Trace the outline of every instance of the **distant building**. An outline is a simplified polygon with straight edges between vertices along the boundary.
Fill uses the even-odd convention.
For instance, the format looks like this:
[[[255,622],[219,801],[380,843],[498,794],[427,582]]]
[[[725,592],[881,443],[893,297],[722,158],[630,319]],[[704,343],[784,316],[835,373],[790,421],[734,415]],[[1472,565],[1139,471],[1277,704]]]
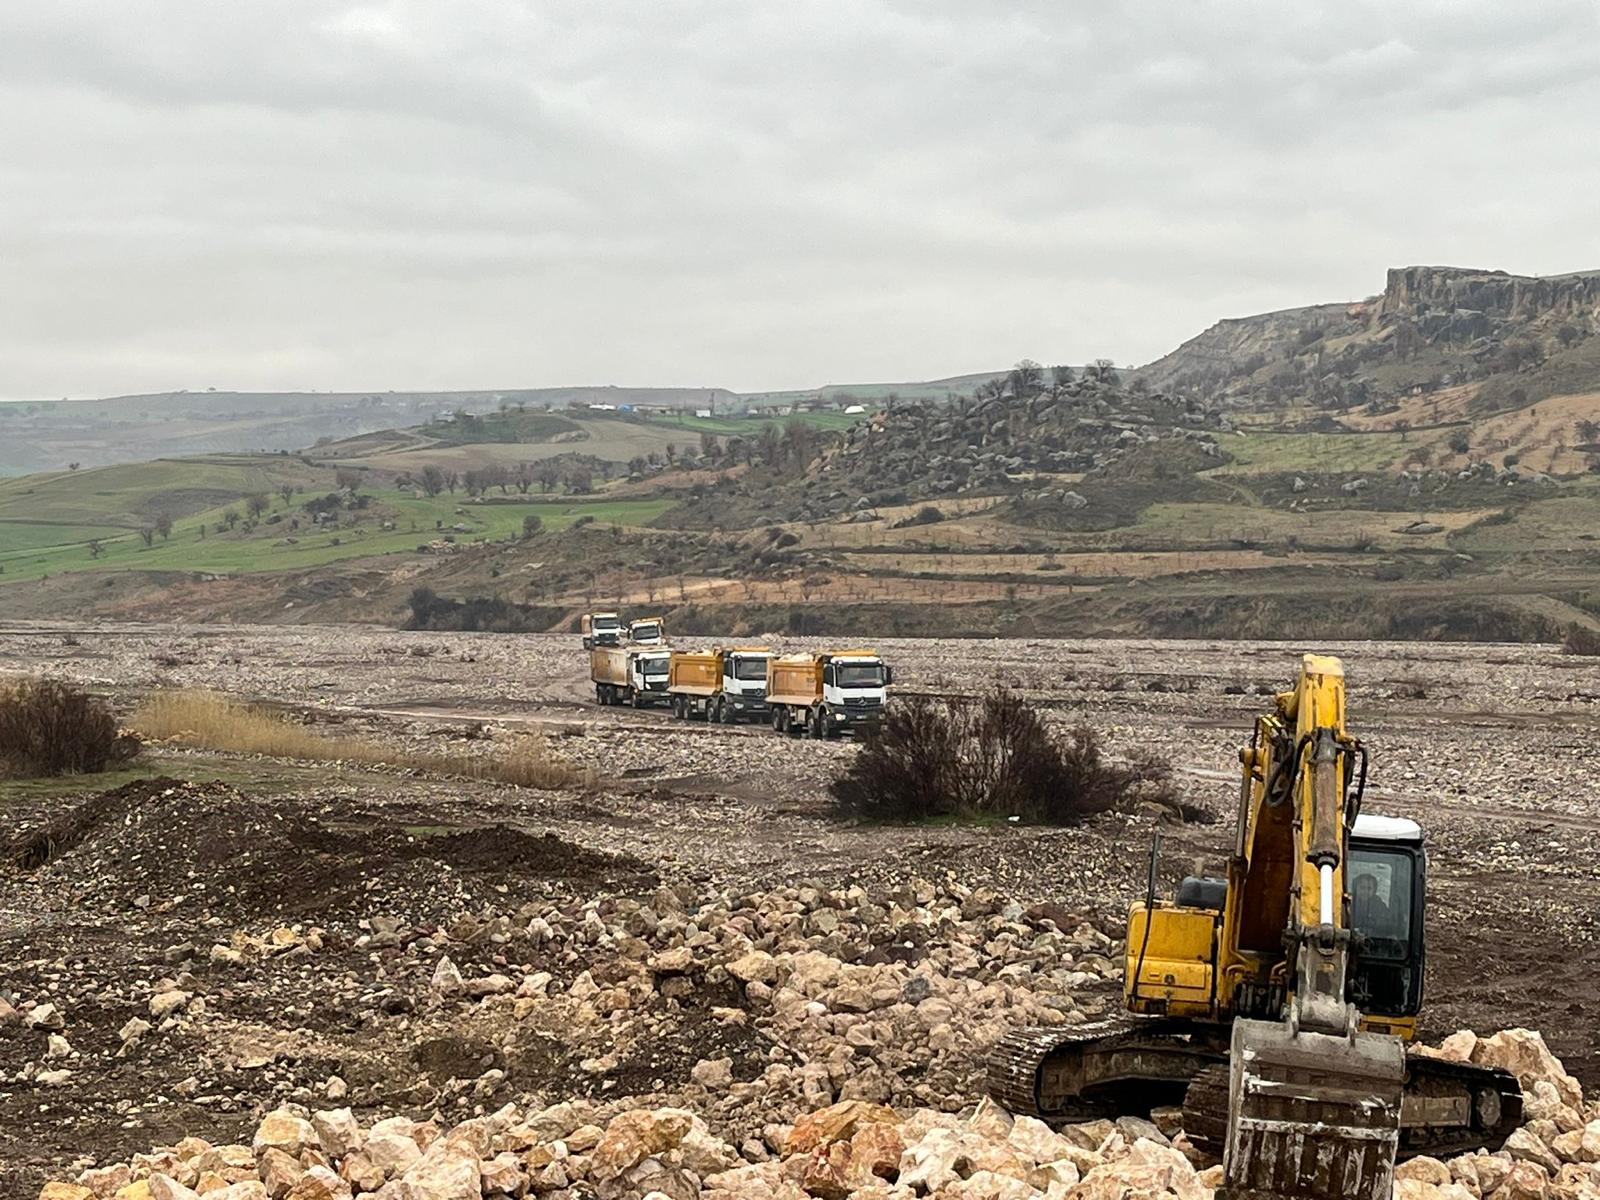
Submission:
[[[713,410],[707,408],[695,409],[695,417],[702,419],[710,419],[713,415]]]
[[[866,410],[864,406],[860,404],[851,404],[842,410],[847,415],[855,415],[864,414]]]

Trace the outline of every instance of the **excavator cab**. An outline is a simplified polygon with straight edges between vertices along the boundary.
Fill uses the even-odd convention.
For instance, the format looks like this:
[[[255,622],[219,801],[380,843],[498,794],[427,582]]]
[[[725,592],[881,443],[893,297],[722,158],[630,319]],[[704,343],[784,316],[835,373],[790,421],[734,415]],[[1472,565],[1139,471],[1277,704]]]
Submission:
[[[1348,999],[1363,1013],[1362,1028],[1411,1038],[1423,1000],[1426,854],[1419,825],[1408,819],[1361,815],[1356,821],[1349,839],[1350,924],[1357,937],[1347,987]]]

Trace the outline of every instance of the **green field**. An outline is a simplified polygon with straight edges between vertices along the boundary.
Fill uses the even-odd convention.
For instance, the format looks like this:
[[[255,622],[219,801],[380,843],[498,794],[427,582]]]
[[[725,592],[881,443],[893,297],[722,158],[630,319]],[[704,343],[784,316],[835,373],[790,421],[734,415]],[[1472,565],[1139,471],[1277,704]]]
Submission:
[[[1241,474],[1268,474],[1294,472],[1334,473],[1382,470],[1398,463],[1411,448],[1422,442],[1422,435],[1412,435],[1409,443],[1402,434],[1388,432],[1364,434],[1278,433],[1252,432],[1219,436],[1219,445],[1234,461],[1204,473],[1210,475]]]
[[[180,459],[161,459],[73,471],[46,472],[0,480],[0,521],[136,529],[149,522],[158,511],[165,511],[177,519],[258,492],[273,492],[286,483],[312,490],[320,483],[331,489],[334,473],[313,468],[291,455],[221,455]],[[0,530],[0,551],[15,544]]]
[[[315,528],[300,509],[306,496],[294,496],[288,504],[273,495],[266,520],[252,530],[217,531],[225,510],[245,511],[238,496],[176,521],[170,536],[145,547],[137,528],[60,525],[24,519],[25,497],[0,500],[0,579],[27,579],[69,571],[124,569],[209,572],[223,574],[293,570],[355,557],[416,552],[418,545],[447,536],[461,545],[519,537],[527,514],[539,514],[546,530],[560,530],[585,517],[604,523],[636,525],[651,521],[675,502],[666,499],[620,500],[527,496],[500,503],[477,504],[449,493],[427,499],[392,489],[377,489],[368,511],[340,514],[343,527],[332,531]],[[99,536],[101,556],[92,558],[88,541]],[[302,527],[293,531],[288,522],[298,516]],[[382,530],[385,519],[395,528]]]

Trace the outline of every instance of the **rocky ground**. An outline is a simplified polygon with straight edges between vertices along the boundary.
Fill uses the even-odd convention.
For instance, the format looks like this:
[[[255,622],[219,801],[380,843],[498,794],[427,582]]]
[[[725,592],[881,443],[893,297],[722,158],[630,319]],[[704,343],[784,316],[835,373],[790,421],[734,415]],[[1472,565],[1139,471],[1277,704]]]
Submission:
[[[531,728],[608,779],[594,792],[563,794],[358,769],[240,760],[155,747],[137,778],[116,789],[6,787],[0,846],[0,1196],[34,1196],[47,1178],[110,1197],[139,1176],[156,1200],[227,1187],[301,1199],[388,1190],[385,1200],[481,1195],[795,1197],[1208,1195],[1175,1126],[1092,1127],[1056,1135],[977,1104],[983,1049],[1011,1025],[1086,1022],[1118,1007],[1120,913],[1141,888],[1156,810],[1108,814],[1081,828],[854,828],[829,817],[824,787],[854,748],[593,706],[574,639],[310,629],[25,626],[0,630],[0,671],[40,670],[85,681],[127,707],[156,686],[209,686],[281,705],[306,719],[402,744],[486,747]],[[1575,1081],[1524,1040],[1475,1049],[1554,1089],[1512,1156],[1415,1168],[1410,1190],[1451,1183],[1476,1196],[1580,1195],[1600,1140],[1575,1086],[1600,1086],[1593,1011],[1600,871],[1595,861],[1600,665],[1541,647],[1337,646],[1351,668],[1352,714],[1375,757],[1368,808],[1422,819],[1432,842],[1427,1030],[1540,1028]],[[903,691],[977,691],[995,681],[1023,689],[1060,721],[1093,724],[1116,750],[1154,749],[1175,761],[1183,800],[1220,813],[1232,803],[1231,748],[1294,665],[1294,647],[1270,644],[926,641],[883,644]],[[1220,860],[1222,825],[1166,825],[1165,877]]]

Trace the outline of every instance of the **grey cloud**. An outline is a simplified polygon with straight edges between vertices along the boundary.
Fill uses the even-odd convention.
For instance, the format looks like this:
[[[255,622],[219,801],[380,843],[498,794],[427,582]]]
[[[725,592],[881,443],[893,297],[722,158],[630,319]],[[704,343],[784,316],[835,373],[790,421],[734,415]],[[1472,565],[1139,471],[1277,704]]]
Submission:
[[[0,8],[0,396],[82,395],[188,386],[291,387],[492,386],[593,381],[769,387],[954,373],[1015,360],[1149,359],[1223,314],[1368,294],[1389,264],[1436,260],[1548,272],[1596,265],[1592,198],[1600,182],[1590,115],[1600,109],[1600,20],[1592,4],[1136,3],[667,0],[655,3],[106,2]]]

